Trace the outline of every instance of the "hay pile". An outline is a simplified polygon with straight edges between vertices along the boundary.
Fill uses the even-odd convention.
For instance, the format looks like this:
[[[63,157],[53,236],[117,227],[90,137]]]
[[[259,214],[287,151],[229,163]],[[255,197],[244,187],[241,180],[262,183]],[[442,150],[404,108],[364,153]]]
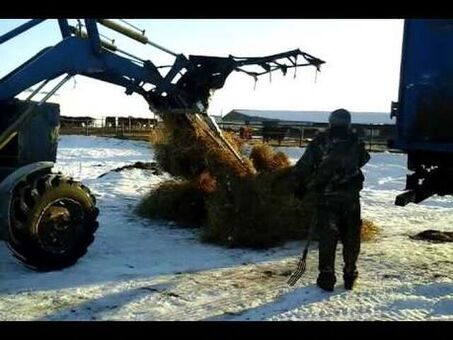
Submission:
[[[277,245],[289,240],[299,240],[307,237],[308,229],[313,222],[314,200],[310,193],[301,201],[293,196],[292,167],[286,154],[274,151],[269,145],[261,143],[253,147],[250,157],[241,162],[212,136],[212,132],[204,121],[193,116],[175,115],[163,115],[163,124],[154,131],[150,138],[155,152],[155,159],[163,170],[173,175],[176,179],[162,184],[146,196],[138,208],[139,214],[146,217],[173,220],[184,226],[202,227],[202,241],[234,247],[245,247],[262,248]],[[239,153],[243,142],[232,133],[224,133],[230,145]],[[367,237],[372,236],[365,227]]]
[[[150,137],[150,141],[154,148],[156,161],[163,169],[174,176],[192,180],[205,171],[209,171],[211,175],[217,178],[243,177],[254,174],[255,170],[252,163],[246,159],[244,163],[239,162],[234,156],[223,147],[217,143],[210,129],[204,121],[197,119],[197,116],[175,115],[165,115],[163,118],[163,124],[156,129]],[[233,148],[240,148],[240,142],[236,139],[232,138],[232,134],[225,134]]]
[[[261,143],[254,146],[251,152],[250,157],[256,170],[259,172],[274,172],[280,169],[290,167],[290,162],[286,154],[282,152],[275,153],[272,147],[265,143]]]

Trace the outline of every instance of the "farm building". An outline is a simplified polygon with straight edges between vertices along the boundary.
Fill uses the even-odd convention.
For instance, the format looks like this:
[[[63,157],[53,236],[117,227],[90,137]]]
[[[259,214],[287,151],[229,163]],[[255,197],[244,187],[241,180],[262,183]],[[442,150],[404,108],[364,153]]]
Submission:
[[[224,116],[220,124],[222,128],[236,131],[243,134],[244,129],[248,129],[252,131],[252,137],[257,137],[261,138],[265,141],[276,140],[280,143],[286,138],[293,139],[299,139],[300,141],[309,140],[319,131],[324,130],[328,125],[328,118],[331,111],[308,111],[252,110],[234,109]],[[390,117],[390,113],[374,112],[351,112],[353,128],[363,140],[375,143],[384,143],[395,135],[395,123]]]

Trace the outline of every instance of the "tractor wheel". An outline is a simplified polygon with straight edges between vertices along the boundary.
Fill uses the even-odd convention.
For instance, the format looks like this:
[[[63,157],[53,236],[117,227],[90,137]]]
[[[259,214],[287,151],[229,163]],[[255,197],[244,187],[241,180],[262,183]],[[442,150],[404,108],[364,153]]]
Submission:
[[[94,234],[99,225],[96,220],[99,210],[95,207],[96,201],[89,189],[80,183],[57,174],[44,174],[22,183],[15,188],[11,204],[9,234],[9,244],[15,256],[31,268],[42,271],[57,270],[73,265],[81,257],[86,253],[88,246],[94,241]]]

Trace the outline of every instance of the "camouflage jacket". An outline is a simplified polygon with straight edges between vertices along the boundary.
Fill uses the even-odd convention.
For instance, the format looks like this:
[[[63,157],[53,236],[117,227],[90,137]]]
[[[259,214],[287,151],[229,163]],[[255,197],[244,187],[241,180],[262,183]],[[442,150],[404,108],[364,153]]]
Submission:
[[[358,193],[363,187],[364,177],[360,169],[369,161],[370,157],[369,153],[365,150],[364,143],[360,141],[355,133],[350,132],[346,139],[338,140],[333,139],[328,132],[324,132],[317,135],[295,166],[294,171],[295,179],[298,186],[304,191],[313,190],[322,195],[345,193]]]

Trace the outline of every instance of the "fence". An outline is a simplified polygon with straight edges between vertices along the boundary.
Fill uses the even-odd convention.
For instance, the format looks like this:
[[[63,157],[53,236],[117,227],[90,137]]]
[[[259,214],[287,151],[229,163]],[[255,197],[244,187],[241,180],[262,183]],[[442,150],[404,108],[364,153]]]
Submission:
[[[111,137],[120,137],[138,139],[148,139],[149,132],[152,130],[156,123],[156,119],[148,118],[125,117],[109,116],[97,118],[85,117],[70,117],[60,116],[60,134],[93,135]]]
[[[219,122],[219,126],[224,130],[235,132],[242,138],[252,141],[262,140],[272,145],[285,146],[306,146],[314,137],[319,131],[323,131],[328,127],[328,123],[295,123],[281,122],[269,124],[270,123],[252,122],[246,124],[243,122],[224,122]],[[365,144],[368,150],[377,151],[388,150],[388,140],[394,138],[396,130],[394,125],[354,124],[352,127],[359,137]]]
[[[303,124],[297,123],[280,122],[271,124],[267,123],[255,122],[247,124],[243,122],[227,122],[223,121],[218,123],[220,127],[224,130],[233,132],[242,138],[251,142],[260,141],[264,141],[274,146],[306,146],[314,137],[318,132],[327,129],[327,123],[307,123]],[[125,117],[108,116],[99,118],[83,117],[68,117],[62,116],[60,119],[60,134],[68,134],[91,135],[135,139],[148,140],[150,133],[157,123],[157,119],[147,118]],[[365,143],[368,150],[377,151],[387,150],[388,140],[393,138],[396,130],[394,125],[376,125],[354,124],[353,128],[361,139]]]

